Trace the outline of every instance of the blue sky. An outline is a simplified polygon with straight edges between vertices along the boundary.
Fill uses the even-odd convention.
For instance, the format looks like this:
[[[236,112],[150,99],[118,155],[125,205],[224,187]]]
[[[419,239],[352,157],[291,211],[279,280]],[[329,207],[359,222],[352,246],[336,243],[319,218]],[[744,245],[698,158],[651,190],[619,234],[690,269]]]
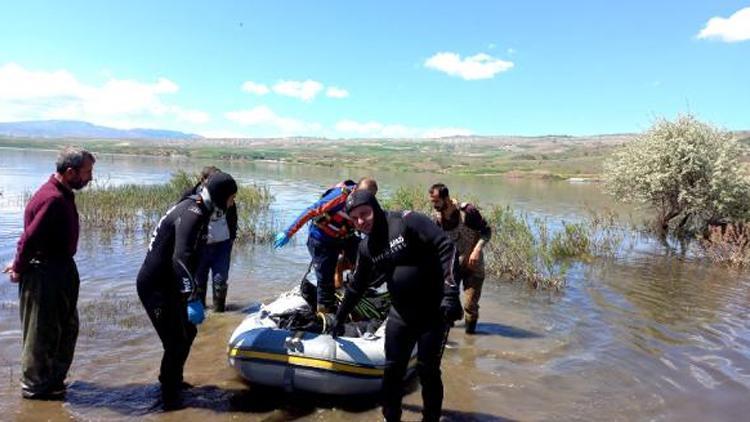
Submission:
[[[686,111],[725,129],[750,129],[750,1],[637,1],[621,2],[583,1],[443,1],[297,1],[275,2],[238,1],[188,2],[184,1],[62,2],[28,0],[24,2],[2,2],[0,12],[0,120],[75,119],[117,127],[148,127],[181,130],[211,136],[227,136],[426,137],[454,134],[496,135],[594,134],[642,131],[657,117],[669,117]]]

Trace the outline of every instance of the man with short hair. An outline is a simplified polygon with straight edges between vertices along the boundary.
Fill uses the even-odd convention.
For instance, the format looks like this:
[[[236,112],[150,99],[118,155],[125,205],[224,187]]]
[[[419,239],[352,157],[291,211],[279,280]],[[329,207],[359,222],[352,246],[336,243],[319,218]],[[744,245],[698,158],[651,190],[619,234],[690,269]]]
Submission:
[[[360,179],[357,184],[357,189],[363,189],[367,190],[371,192],[375,195],[377,195],[378,189],[378,185],[376,180],[369,176],[367,176]]]
[[[61,151],[56,161],[56,171],[33,195],[26,206],[24,214],[24,230],[17,244],[15,260],[4,269],[13,283],[19,283],[19,304],[22,327],[21,384],[23,397],[29,399],[60,399],[64,396],[66,388],[64,381],[73,359],[79,326],[77,307],[80,279],[74,259],[79,237],[79,219],[73,191],[83,189],[92,179],[95,157],[85,149],[69,147]]]
[[[464,305],[465,315],[465,333],[470,334],[475,334],[479,313],[479,301],[485,275],[483,252],[483,247],[491,238],[491,229],[476,207],[469,203],[460,203],[450,197],[448,187],[440,182],[430,186],[429,192],[430,200],[434,207],[433,219],[437,225],[443,229],[451,240],[456,244],[459,256],[459,277],[463,282],[463,286],[465,297]]]

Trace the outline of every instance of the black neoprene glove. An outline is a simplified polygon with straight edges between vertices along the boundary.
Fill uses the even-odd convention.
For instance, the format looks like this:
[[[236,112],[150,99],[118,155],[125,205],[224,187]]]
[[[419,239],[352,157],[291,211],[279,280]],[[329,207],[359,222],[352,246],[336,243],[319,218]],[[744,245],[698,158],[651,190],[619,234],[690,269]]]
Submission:
[[[353,291],[347,288],[341,303],[339,307],[331,327],[330,333],[333,338],[337,338],[339,336],[344,334],[346,321],[348,318],[350,313],[359,301],[360,297]]]
[[[345,320],[340,320],[337,316],[334,320],[330,330],[330,335],[335,339],[341,336],[345,333]]]
[[[446,322],[452,323],[463,318],[463,308],[461,304],[458,292],[456,292],[455,288],[446,288],[440,307],[443,316]]]

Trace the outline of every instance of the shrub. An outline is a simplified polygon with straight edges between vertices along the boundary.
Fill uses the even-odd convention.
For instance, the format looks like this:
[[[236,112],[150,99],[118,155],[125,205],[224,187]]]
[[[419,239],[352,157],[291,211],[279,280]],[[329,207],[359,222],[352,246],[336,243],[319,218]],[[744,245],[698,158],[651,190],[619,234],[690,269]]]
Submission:
[[[739,159],[743,147],[727,133],[701,122],[691,115],[678,117],[675,121],[659,120],[647,131],[615,153],[605,164],[606,189],[618,200],[629,201],[646,205],[656,212],[655,226],[662,235],[671,233],[681,236],[702,232],[711,224],[735,221],[746,218],[748,214],[750,186],[747,176],[740,165]]]
[[[415,186],[407,186],[409,187],[400,186],[393,194],[381,202],[383,209],[391,211],[411,210],[416,211],[430,215],[432,211],[432,206],[428,198],[427,189]]]
[[[535,288],[553,288],[558,289],[564,286],[565,281],[564,277],[567,265],[558,261],[552,256],[547,227],[543,220],[535,220],[534,226],[530,225],[525,217],[516,213],[509,207],[494,207],[486,217],[493,230],[493,239],[485,247],[485,261],[487,274],[496,278],[506,278],[512,281],[522,281]],[[534,230],[539,234],[537,238],[534,234]]]

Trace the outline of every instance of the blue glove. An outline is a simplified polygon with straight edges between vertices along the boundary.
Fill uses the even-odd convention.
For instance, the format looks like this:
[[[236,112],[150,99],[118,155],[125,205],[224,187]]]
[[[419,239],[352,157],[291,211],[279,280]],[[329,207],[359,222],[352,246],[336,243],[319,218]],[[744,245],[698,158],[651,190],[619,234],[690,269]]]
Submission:
[[[289,241],[290,239],[286,232],[281,232],[276,235],[273,245],[275,249],[279,249],[286,245]]]
[[[188,302],[187,307],[188,319],[192,324],[197,325],[201,324],[204,321],[205,317],[204,307],[201,300],[197,299]]]

